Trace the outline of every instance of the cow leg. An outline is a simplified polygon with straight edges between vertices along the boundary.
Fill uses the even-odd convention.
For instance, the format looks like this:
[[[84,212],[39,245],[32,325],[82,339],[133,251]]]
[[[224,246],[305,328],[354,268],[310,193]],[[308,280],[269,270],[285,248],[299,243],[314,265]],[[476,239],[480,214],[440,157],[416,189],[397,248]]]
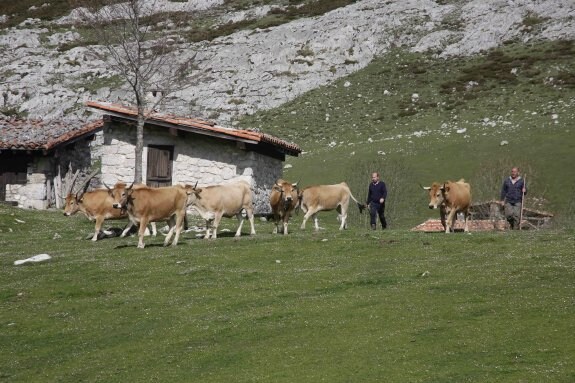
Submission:
[[[211,220],[206,220],[206,233],[204,237],[204,239],[209,239],[210,237],[211,228],[212,222]]]
[[[345,207],[342,205],[340,205],[341,215],[341,224],[339,229],[342,230],[347,228],[347,221],[346,223],[347,217],[347,207],[343,208]]]
[[[157,231],[156,224],[157,223],[154,222],[150,223],[150,225],[152,229],[152,234],[155,238],[157,235]]]
[[[146,229],[148,223],[148,219],[144,217],[141,220],[139,223],[139,232],[138,248],[143,248],[145,247],[144,242],[143,240]]]
[[[241,231],[243,224],[244,220],[242,215],[240,211],[239,213],[236,214],[236,218],[238,219],[239,223],[238,228],[235,234],[235,237],[240,237],[241,235]]]
[[[164,246],[168,246],[171,238],[174,233],[175,228],[174,217],[173,215],[167,222],[169,229],[168,233],[164,241]]]
[[[216,239],[217,237],[217,229],[219,225],[220,221],[222,217],[222,214],[216,214],[213,221],[213,226],[212,230],[213,230],[211,238]]]
[[[445,231],[446,229],[447,231],[446,216],[446,211],[444,207],[440,207],[440,215],[441,223]]]
[[[456,211],[456,210],[454,207],[452,210],[451,208],[447,217],[446,223],[446,227],[445,231],[446,233],[450,233],[453,229],[454,222]]]
[[[341,217],[341,224],[339,230],[342,230],[347,229],[347,222],[346,224],[347,215],[342,214]]]
[[[305,214],[303,218],[302,224],[301,225],[301,229],[305,229],[305,225],[308,219],[313,215],[314,215],[314,211],[310,209],[308,209]],[[303,208],[302,209],[303,211]]]
[[[464,232],[469,232],[468,223],[469,214],[469,210],[466,210],[464,213]]]
[[[249,209],[251,210],[246,210],[246,214],[248,219],[250,223],[250,235],[255,235],[256,233],[254,223],[254,217],[253,210]]]
[[[91,240],[93,241],[97,241],[98,239],[98,234],[100,233],[104,218],[103,216],[98,216],[96,219],[95,228],[95,232]]]
[[[319,229],[319,227],[317,213],[314,213],[312,217],[314,221],[314,226],[316,231],[320,230]]]
[[[134,223],[130,220],[120,236],[120,238],[124,238],[130,231],[134,226]]]
[[[184,215],[176,215],[175,230],[175,237],[173,243],[172,241],[172,246],[176,246],[178,242],[180,234],[184,226],[185,216],[185,212]]]

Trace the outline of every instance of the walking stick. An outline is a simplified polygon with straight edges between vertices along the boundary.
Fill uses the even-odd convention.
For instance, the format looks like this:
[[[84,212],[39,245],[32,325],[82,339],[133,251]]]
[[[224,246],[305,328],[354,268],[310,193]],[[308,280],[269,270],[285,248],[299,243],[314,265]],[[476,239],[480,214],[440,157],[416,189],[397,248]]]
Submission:
[[[524,184],[522,190],[522,197],[520,214],[519,231],[521,231],[523,217],[524,201],[526,185],[526,173],[524,177],[523,176],[524,182]]]

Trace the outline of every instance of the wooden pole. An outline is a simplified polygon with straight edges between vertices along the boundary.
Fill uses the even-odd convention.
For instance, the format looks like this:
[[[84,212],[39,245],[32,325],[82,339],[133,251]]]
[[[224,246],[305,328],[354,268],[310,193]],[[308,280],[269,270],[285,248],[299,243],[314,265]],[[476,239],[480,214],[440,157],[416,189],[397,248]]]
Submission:
[[[522,190],[522,195],[521,208],[520,215],[519,230],[521,231],[523,217],[524,203],[525,196],[526,182],[526,174],[523,178],[524,180],[524,184]]]

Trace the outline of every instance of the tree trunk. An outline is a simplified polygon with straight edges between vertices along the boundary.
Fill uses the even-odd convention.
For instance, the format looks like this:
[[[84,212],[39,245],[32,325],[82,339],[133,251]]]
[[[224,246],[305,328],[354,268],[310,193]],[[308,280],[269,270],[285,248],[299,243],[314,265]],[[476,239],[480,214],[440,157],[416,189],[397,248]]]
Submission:
[[[143,111],[138,110],[137,132],[136,136],[135,157],[135,170],[134,183],[142,183],[143,174],[142,169],[143,148],[144,144],[143,141],[144,131],[143,133],[145,120]]]

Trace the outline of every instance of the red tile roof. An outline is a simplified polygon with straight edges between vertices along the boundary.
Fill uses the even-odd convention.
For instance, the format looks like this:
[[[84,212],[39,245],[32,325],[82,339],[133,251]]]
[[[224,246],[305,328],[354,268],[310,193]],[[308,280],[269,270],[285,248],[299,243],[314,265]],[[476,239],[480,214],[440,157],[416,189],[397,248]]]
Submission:
[[[280,149],[287,154],[297,156],[301,151],[298,145],[288,142],[276,137],[258,131],[227,128],[219,126],[212,122],[194,118],[184,117],[180,117],[153,112],[147,118],[147,123],[153,124],[158,122],[171,124],[176,127],[191,128],[198,133],[206,132],[207,133],[215,133],[223,135],[233,139],[240,139],[249,140],[258,143],[268,143]],[[111,103],[88,101],[86,106],[115,114],[125,118],[136,119],[138,110],[134,107],[125,106]]]
[[[100,120],[84,125],[77,123],[54,121],[15,119],[0,117],[0,150],[6,149],[17,150],[49,150],[59,145],[89,134],[94,133],[103,128],[103,122]]]

